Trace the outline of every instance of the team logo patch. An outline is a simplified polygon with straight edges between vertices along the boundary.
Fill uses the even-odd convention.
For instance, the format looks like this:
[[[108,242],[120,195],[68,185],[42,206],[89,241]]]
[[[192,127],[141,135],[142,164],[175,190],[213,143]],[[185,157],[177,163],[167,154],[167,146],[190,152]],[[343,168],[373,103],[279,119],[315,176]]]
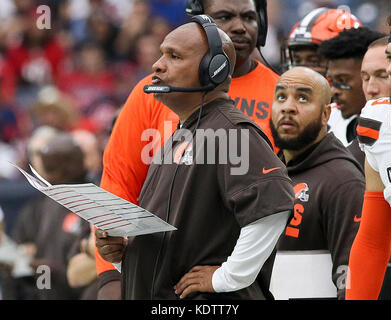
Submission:
[[[178,146],[175,151],[173,159],[175,163],[179,164],[192,165],[193,163],[193,151],[192,144],[189,144],[189,142],[184,142]]]
[[[80,217],[73,213],[69,213],[65,218],[62,225],[63,229],[66,233],[78,233],[80,230],[81,225],[80,224]]]
[[[305,183],[300,183],[295,186],[294,187],[295,199],[297,199],[303,202],[308,202],[309,198],[309,193],[308,195],[309,189],[309,188],[307,184]]]

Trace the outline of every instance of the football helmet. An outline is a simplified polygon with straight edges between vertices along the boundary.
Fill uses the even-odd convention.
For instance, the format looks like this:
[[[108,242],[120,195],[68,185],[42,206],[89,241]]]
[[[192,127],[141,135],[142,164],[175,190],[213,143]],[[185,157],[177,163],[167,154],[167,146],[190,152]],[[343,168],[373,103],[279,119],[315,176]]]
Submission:
[[[345,29],[357,28],[362,26],[362,23],[351,13],[342,9],[331,9],[322,7],[313,10],[297,23],[295,25],[291,31],[286,44],[282,47],[281,58],[282,69],[285,71],[294,66],[306,66],[313,69],[326,69],[326,66],[321,65],[321,58],[317,52],[318,47],[323,41],[328,40],[336,36]],[[312,62],[311,59],[300,59],[295,53],[306,49],[312,51]]]

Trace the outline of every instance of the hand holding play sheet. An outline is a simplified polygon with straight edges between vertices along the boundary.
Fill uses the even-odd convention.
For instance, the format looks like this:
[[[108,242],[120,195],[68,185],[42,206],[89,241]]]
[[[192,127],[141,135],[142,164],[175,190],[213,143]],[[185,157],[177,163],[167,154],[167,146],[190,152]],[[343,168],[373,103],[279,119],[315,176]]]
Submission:
[[[118,237],[125,237],[160,232],[176,230],[176,228],[151,213],[136,205],[104,190],[91,183],[82,184],[52,185],[41,177],[31,166],[31,168],[36,177],[32,176],[18,166],[14,165],[27,179],[32,186],[71,211],[95,226],[99,229],[106,231],[109,236]]]

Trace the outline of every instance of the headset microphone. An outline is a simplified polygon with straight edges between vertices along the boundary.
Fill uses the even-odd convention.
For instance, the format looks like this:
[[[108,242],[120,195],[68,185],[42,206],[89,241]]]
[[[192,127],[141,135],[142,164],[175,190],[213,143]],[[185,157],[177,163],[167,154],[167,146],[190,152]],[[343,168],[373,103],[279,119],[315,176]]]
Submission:
[[[144,88],[144,92],[148,94],[151,93],[160,93],[181,92],[204,92],[214,90],[215,86],[211,84],[205,86],[193,88],[176,87],[165,85],[145,85]]]

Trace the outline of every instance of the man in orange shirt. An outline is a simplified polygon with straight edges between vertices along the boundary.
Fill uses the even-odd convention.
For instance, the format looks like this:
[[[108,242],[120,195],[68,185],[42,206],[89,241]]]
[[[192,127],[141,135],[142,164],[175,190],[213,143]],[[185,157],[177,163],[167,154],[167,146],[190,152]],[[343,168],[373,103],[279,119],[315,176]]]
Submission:
[[[152,83],[152,74],[138,83],[132,91],[117,120],[105,151],[103,161],[104,169],[101,183],[101,187],[110,192],[134,203],[138,204],[138,197],[149,167],[149,161],[159,148],[169,138],[179,122],[178,116],[161,103],[155,100],[153,96],[145,94],[143,90],[144,86]],[[257,61],[250,57],[257,45],[264,45],[267,27],[266,22],[266,1],[238,0],[210,0],[208,1],[188,1],[188,13],[194,14],[205,13],[214,19],[219,28],[226,32],[233,42],[236,53],[236,63],[230,88],[228,93],[238,109],[242,111],[259,125],[271,141],[273,141],[269,126],[269,122],[274,91],[274,87],[279,77],[277,74]],[[98,299],[120,299],[120,281],[121,277],[112,264],[104,260],[96,250],[97,271],[100,279]]]

